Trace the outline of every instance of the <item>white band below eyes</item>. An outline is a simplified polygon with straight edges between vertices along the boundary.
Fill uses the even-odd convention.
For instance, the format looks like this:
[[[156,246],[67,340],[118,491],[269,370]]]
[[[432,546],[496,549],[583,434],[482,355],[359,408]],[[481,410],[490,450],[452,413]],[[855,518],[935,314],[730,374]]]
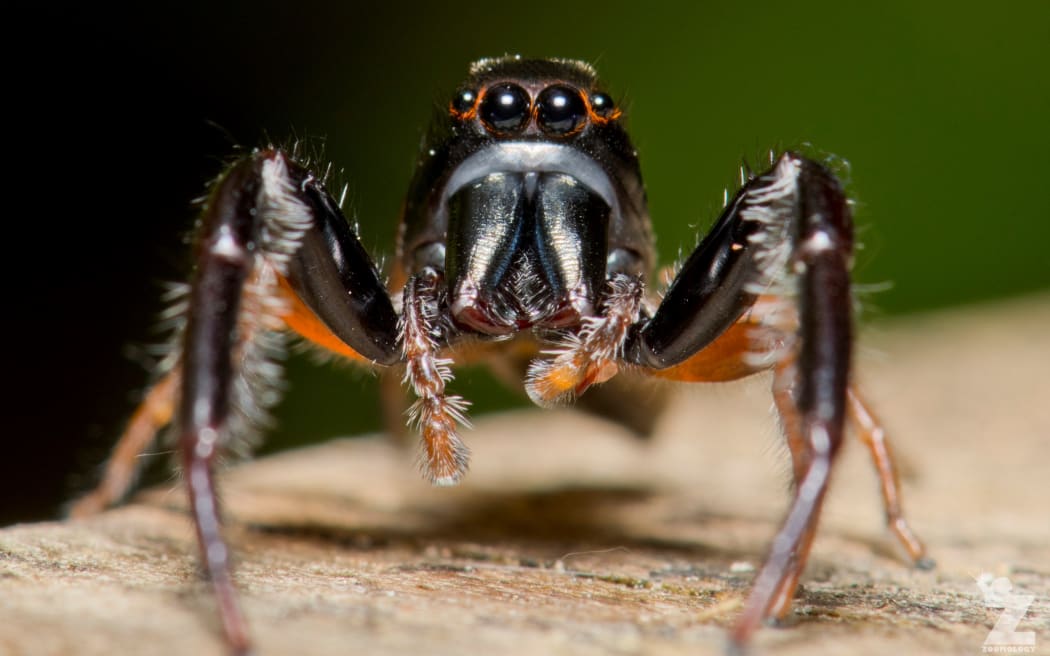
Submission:
[[[535,172],[550,173],[562,173],[570,176],[602,198],[616,216],[620,215],[620,205],[607,173],[593,158],[574,148],[561,144],[545,142],[499,142],[478,151],[459,164],[449,179],[442,194],[440,208],[444,209],[449,198],[470,183],[493,173]]]

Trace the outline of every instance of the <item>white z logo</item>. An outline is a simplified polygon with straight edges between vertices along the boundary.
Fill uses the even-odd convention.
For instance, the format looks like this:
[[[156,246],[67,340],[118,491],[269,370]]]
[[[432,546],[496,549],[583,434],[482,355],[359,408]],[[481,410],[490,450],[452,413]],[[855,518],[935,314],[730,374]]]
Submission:
[[[977,579],[977,585],[984,597],[985,605],[992,608],[1004,608],[998,620],[984,642],[984,652],[1000,651],[995,647],[1016,646],[1035,648],[1035,631],[1016,631],[1017,627],[1024,617],[1029,607],[1035,599],[1035,595],[1019,594],[1012,592],[1012,585],[1006,577],[995,578],[992,574],[982,573]]]

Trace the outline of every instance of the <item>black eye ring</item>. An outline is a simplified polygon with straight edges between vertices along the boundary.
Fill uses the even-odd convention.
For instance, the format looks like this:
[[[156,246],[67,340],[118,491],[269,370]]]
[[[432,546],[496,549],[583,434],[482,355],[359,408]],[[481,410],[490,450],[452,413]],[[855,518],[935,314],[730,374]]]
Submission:
[[[489,87],[484,94],[479,109],[480,118],[489,130],[498,134],[510,134],[518,132],[524,128],[531,116],[531,99],[527,91],[518,85],[511,83],[504,83]]]

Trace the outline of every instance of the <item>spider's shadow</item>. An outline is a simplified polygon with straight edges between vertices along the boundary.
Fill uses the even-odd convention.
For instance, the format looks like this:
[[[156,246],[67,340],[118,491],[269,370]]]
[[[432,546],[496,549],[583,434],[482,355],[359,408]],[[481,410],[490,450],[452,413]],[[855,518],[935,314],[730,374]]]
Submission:
[[[387,525],[355,526],[340,524],[252,523],[249,528],[254,532],[321,543],[347,549],[376,548],[403,546],[421,550],[429,546],[467,544],[489,548],[500,548],[512,545],[529,553],[555,554],[579,551],[617,549],[649,551],[689,560],[729,560],[757,555],[732,551],[694,540],[679,540],[651,535],[631,526],[626,517],[640,505],[651,501],[658,492],[642,487],[589,487],[571,486],[547,490],[494,493],[442,506],[439,513],[428,507],[424,522],[410,522],[404,527]],[[696,522],[722,517],[694,514],[689,521]],[[419,508],[405,512],[422,514]]]

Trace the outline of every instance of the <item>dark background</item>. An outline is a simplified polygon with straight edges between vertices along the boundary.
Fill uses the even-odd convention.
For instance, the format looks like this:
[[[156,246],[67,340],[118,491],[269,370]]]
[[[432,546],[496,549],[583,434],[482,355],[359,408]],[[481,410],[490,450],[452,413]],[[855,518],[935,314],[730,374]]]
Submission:
[[[893,286],[866,298],[864,319],[1014,295],[1050,287],[1048,180],[1050,176],[1050,3],[1013,1],[971,10],[957,3],[701,2],[693,8],[607,1],[599,3],[233,3],[207,8],[185,3],[147,13],[57,9],[9,20],[29,44],[7,56],[8,172],[7,259],[6,349],[12,354],[0,481],[0,523],[56,517],[61,503],[90,483],[146,382],[142,345],[154,342],[161,281],[183,278],[188,267],[183,240],[193,218],[190,204],[236,149],[300,136],[319,144],[346,174],[365,246],[389,255],[400,202],[426,122],[476,58],[507,53],[581,58],[594,62],[616,96],[628,99],[628,123],[641,155],[662,259],[669,262],[712,221],[743,157],[758,162],[765,149],[806,143],[849,160],[861,242],[856,273],[859,283]],[[298,356],[290,364],[291,390],[268,448],[379,428],[372,375],[314,366]],[[483,411],[514,402],[513,392],[486,394],[486,375],[467,369],[455,385]]]

